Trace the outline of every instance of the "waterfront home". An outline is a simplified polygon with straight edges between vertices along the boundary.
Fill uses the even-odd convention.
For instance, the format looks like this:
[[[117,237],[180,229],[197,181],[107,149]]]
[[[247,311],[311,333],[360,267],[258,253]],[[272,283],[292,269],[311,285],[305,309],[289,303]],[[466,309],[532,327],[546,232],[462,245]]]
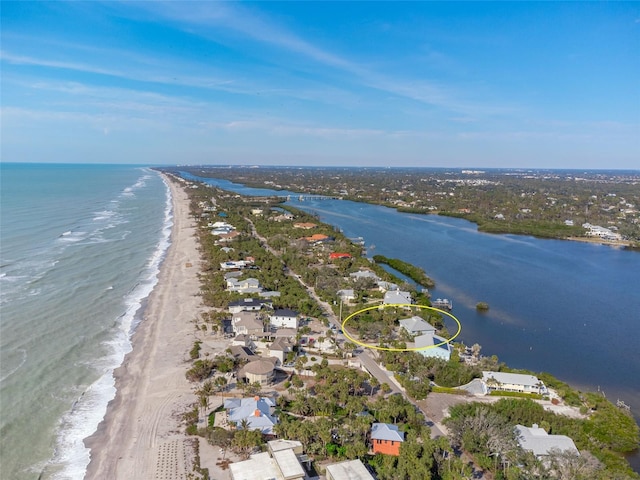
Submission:
[[[293,480],[300,480],[307,478],[301,460],[309,462],[303,452],[301,442],[286,440],[273,440],[266,443],[269,451],[252,454],[249,459],[244,461],[231,463],[229,466],[232,480],[272,480],[276,479]]]
[[[400,452],[400,447],[404,440],[404,432],[401,432],[396,425],[383,423],[373,423],[371,430],[371,442],[374,454],[379,453],[389,455],[399,456]]]
[[[314,223],[310,223],[306,222],[308,223],[294,223],[294,228],[299,228],[307,230],[308,229],[312,229],[316,227],[318,225]]]
[[[290,309],[277,309],[270,317],[270,323],[272,327],[281,328],[298,328],[298,313]]]
[[[234,314],[231,320],[231,324],[233,331],[236,335],[244,334],[249,336],[254,339],[262,335],[264,331],[263,322],[259,319],[257,314],[252,312],[239,312]]]
[[[330,253],[329,258],[330,260],[345,259],[352,258],[352,255],[348,253],[338,252],[332,252],[334,253]]]
[[[229,302],[228,307],[228,311],[231,313],[237,313],[243,311],[257,311],[261,310],[263,306],[267,307],[271,305],[268,301],[260,299],[254,298],[245,298],[235,301]]]
[[[383,300],[383,305],[400,304],[404,305],[409,304],[413,304],[413,302],[410,293],[405,291],[402,291],[398,290],[389,291],[385,292]]]
[[[252,361],[251,361],[243,366],[238,372],[238,379],[243,380],[250,384],[258,383],[261,385],[268,385],[274,378],[277,359],[273,357],[261,357]]]
[[[452,348],[449,342],[444,338],[429,332],[428,334],[417,336],[414,340],[416,348],[420,348],[417,352],[426,357],[430,357],[439,358],[447,361],[451,358]]]
[[[353,281],[356,281],[360,279],[371,279],[376,283],[380,281],[380,278],[373,272],[369,270],[359,270],[359,271],[351,273],[349,275]]]
[[[230,278],[226,280],[227,286],[227,290],[231,292],[236,292],[245,294],[258,293],[262,291],[259,280],[254,278],[250,278],[239,280],[234,278]]]
[[[399,288],[397,284],[380,280],[379,282],[378,280],[377,286],[379,291],[384,292],[398,290]]]
[[[376,480],[359,459],[340,462],[340,463],[327,465],[326,470],[326,480]]]
[[[571,438],[564,435],[549,435],[544,429],[539,428],[537,424],[533,424],[531,428],[520,425],[516,425],[515,429],[518,443],[522,449],[530,451],[539,459],[543,459],[549,455],[554,451],[568,452],[579,456],[579,452]]]
[[[304,240],[310,243],[317,243],[334,241],[334,238],[324,234],[315,234],[313,235],[308,237],[304,237]]]
[[[242,421],[247,420],[247,429],[252,430],[259,430],[264,434],[273,435],[273,426],[277,423],[277,419],[273,415],[276,404],[275,399],[268,397],[262,397],[256,396],[249,398],[236,398],[224,400],[224,407],[228,412],[228,422],[235,422],[236,428],[242,428]]]
[[[241,270],[245,268],[247,265],[249,263],[243,260],[238,260],[240,261],[231,261],[221,262],[220,265],[220,269],[223,271]]]
[[[400,326],[411,335],[415,336],[416,335],[435,334],[436,329],[430,324],[420,317],[416,316],[412,316],[414,317],[399,320]]]
[[[482,383],[485,394],[495,391],[505,391],[525,393],[547,394],[548,391],[544,383],[535,376],[526,374],[488,371],[482,371]]]

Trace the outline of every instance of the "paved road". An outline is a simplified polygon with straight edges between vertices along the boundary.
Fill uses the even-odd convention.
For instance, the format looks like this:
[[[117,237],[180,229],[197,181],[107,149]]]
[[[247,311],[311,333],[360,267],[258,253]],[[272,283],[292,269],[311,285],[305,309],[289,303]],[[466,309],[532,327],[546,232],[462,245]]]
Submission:
[[[422,413],[426,420],[426,424],[431,428],[431,435],[433,439],[444,435],[432,419],[428,417],[425,411],[412,399],[405,392],[396,382],[393,378],[393,374],[387,371],[380,366],[373,357],[371,350],[361,347],[361,351],[356,355],[360,360],[363,366],[371,375],[377,379],[380,384],[386,383],[391,389],[393,393],[401,394],[405,399],[411,403]],[[340,320],[336,317],[330,304],[320,298],[316,293],[314,288],[304,283],[301,277],[292,271],[288,270],[287,273],[297,279],[300,284],[305,287],[310,296],[321,306],[327,316],[330,324],[335,326],[338,332],[341,328]],[[265,238],[259,235],[250,219],[246,218],[251,227],[253,235],[260,240],[266,249],[275,256],[279,257],[279,254],[269,246]],[[342,334],[338,334],[336,339],[339,344],[347,340]]]

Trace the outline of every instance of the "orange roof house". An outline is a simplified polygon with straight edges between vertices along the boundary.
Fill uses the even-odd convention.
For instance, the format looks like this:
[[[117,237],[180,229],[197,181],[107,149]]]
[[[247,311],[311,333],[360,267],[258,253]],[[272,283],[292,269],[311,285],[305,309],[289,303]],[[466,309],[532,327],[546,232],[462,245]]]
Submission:
[[[311,242],[321,241],[325,240],[329,238],[327,235],[323,234],[315,234],[309,237],[304,237],[306,241]]]
[[[331,253],[329,257],[332,260],[337,259],[348,258],[352,258],[352,255],[348,253],[347,253],[333,252],[335,253]]]
[[[381,423],[375,423],[372,425],[371,436],[371,441],[374,454],[379,453],[389,455],[399,456],[400,452],[400,447],[404,440],[404,432],[400,432],[396,425]]]

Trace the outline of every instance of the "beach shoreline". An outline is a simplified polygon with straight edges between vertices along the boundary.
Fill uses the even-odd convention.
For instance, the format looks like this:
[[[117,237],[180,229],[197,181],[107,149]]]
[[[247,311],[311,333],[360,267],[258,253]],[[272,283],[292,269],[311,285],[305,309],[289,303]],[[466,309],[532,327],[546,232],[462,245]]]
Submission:
[[[159,272],[158,282],[150,295],[140,323],[132,336],[132,350],[114,372],[116,391],[115,397],[108,405],[106,414],[95,433],[85,439],[84,443],[91,451],[85,479],[166,478],[179,478],[192,470],[194,461],[192,443],[181,425],[181,414],[190,409],[195,400],[192,387],[185,377],[188,354],[195,338],[194,320],[203,309],[199,295],[200,283],[198,277],[201,262],[194,222],[190,214],[190,202],[186,191],[175,179],[162,175],[171,190],[173,211],[171,242]]]

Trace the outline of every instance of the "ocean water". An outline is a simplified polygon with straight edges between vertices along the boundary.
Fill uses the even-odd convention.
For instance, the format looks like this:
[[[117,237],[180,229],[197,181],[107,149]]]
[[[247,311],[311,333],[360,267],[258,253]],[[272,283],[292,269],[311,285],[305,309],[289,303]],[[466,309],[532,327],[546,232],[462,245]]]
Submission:
[[[160,264],[169,245],[172,220],[171,200],[168,188],[156,171],[137,166],[94,165],[10,164],[2,163],[0,170],[0,477],[4,479],[82,479],[89,461],[89,453],[82,440],[95,431],[115,393],[113,372],[131,349],[131,335],[139,319],[144,302],[156,283]]]

